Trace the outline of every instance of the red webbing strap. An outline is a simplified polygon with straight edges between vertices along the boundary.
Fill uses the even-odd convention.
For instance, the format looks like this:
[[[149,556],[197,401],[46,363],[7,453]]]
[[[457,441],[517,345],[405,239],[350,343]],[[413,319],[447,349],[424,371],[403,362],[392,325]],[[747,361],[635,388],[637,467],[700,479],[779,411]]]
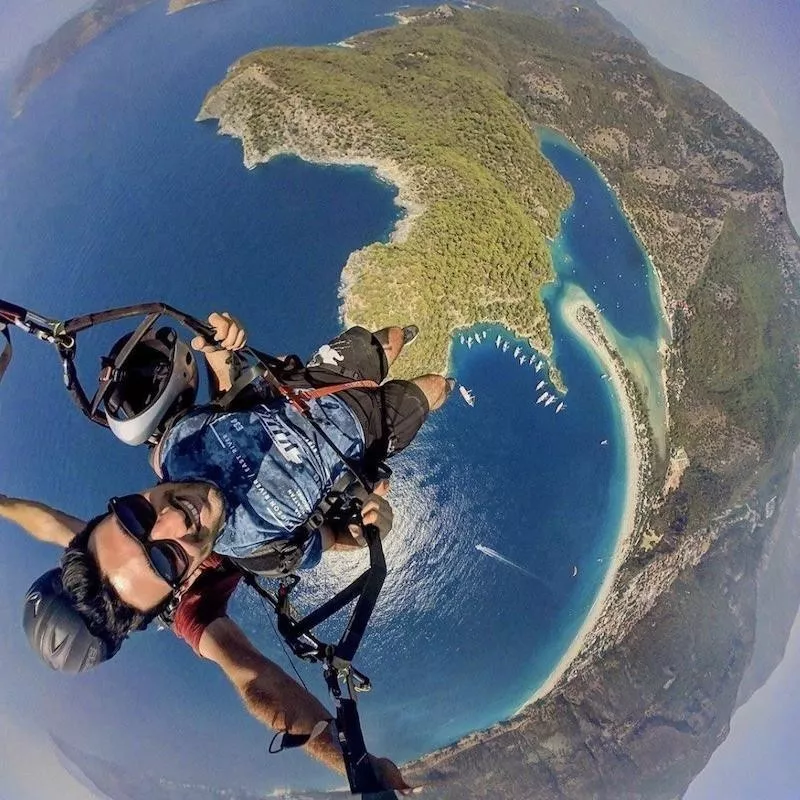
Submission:
[[[354,389],[371,388],[377,388],[381,385],[371,380],[362,380],[342,384],[338,384],[312,389],[306,388],[292,389],[282,385],[280,387],[281,394],[297,409],[303,413],[306,409],[306,404],[311,400],[330,395],[343,391]]]

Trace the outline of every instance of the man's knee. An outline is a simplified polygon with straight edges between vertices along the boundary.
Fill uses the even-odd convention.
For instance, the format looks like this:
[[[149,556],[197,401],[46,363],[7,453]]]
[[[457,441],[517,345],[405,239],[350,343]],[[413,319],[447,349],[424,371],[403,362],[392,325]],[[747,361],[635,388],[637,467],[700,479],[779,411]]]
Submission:
[[[413,379],[413,383],[423,392],[428,402],[429,409],[432,411],[440,407],[444,402],[448,393],[448,386],[446,378],[437,374],[426,374]]]

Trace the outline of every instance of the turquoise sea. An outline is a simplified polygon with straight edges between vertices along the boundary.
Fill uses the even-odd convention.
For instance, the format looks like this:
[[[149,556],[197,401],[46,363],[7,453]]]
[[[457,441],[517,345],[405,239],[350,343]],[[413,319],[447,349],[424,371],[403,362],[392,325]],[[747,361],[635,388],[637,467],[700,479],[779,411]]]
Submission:
[[[35,92],[20,119],[0,121],[0,296],[52,316],[64,317],[115,305],[159,298],[199,316],[225,309],[246,320],[252,342],[266,350],[307,354],[337,331],[339,273],[350,252],[389,235],[398,217],[394,188],[378,181],[367,169],[313,166],[288,156],[249,172],[243,166],[239,142],[216,135],[214,124],[193,122],[204,95],[238,56],[263,45],[334,43],[357,31],[388,25],[389,2],[358,0],[333,14],[325,3],[229,0],[165,18],[161,6],[151,5],[79,53],[62,71]],[[370,749],[402,762],[512,714],[546,678],[578,631],[607,571],[624,500],[625,450],[618,410],[597,360],[567,331],[558,304],[572,282],[597,299],[620,334],[654,343],[661,333],[647,261],[606,185],[588,161],[552,133],[544,136],[543,151],[576,192],[553,247],[556,281],[546,289],[558,365],[569,391],[550,406],[535,403],[549,368],[530,365],[531,347],[500,327],[483,323],[455,334],[451,348],[452,373],[476,395],[473,408],[454,395],[406,453],[394,461],[397,526],[387,550],[390,576],[357,662],[376,685],[360,706]],[[56,554],[2,525],[0,533],[10,543],[0,568],[0,629],[5,637],[0,712],[18,714],[104,758],[173,779],[264,790],[281,786],[329,785],[330,774],[298,755],[265,756],[268,734],[245,714],[224,679],[165,631],[135,636],[117,659],[93,674],[70,680],[46,671],[31,657],[19,628],[20,599],[33,577],[51,566]],[[151,483],[142,452],[125,448],[74,412],[61,386],[57,358],[39,343],[16,337],[15,361],[0,389],[0,492],[42,500],[77,515],[92,516],[110,495],[134,491]],[[270,657],[287,664],[258,600],[242,592],[231,610]],[[307,601],[321,600],[358,567],[339,559],[305,578]],[[80,365],[94,375],[97,357],[118,332],[88,339]],[[325,694],[315,666],[301,665],[301,673],[320,697]],[[512,565],[475,548],[494,550]],[[494,347],[497,335],[510,347]]]

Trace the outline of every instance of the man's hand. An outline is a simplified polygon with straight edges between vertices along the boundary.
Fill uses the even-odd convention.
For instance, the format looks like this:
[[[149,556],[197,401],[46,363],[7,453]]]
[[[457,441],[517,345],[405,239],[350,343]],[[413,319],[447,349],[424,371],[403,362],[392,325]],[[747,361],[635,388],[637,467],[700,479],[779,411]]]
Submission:
[[[212,387],[212,396],[218,396],[228,391],[232,386],[239,374],[239,360],[232,354],[246,345],[247,338],[246,333],[240,322],[231,316],[228,312],[219,313],[213,312],[207,320],[215,332],[214,337],[216,344],[201,336],[196,336],[191,343],[192,348],[204,354],[213,375],[213,380],[216,386]]]
[[[332,525],[325,523],[320,528],[323,551],[331,550],[338,551],[350,551],[366,547],[367,543],[363,533],[363,527],[370,524],[375,525],[378,529],[382,542],[391,530],[393,522],[393,511],[391,505],[385,497],[389,490],[389,484],[388,480],[382,480],[375,487],[372,494],[367,495],[363,488],[358,492],[354,492],[355,496],[362,498],[361,514],[363,525],[353,523],[346,526],[342,522]]]
[[[191,343],[192,348],[207,355],[221,350],[236,351],[242,348],[246,344],[247,338],[243,325],[227,312],[218,313],[214,311],[208,318],[208,322],[215,332],[214,339],[217,344],[212,343],[202,336],[196,336]]]
[[[378,779],[382,782],[385,787],[392,789],[403,795],[409,795],[418,793],[422,791],[422,786],[412,786],[407,783],[398,767],[389,759],[369,755],[370,760],[374,771]]]
[[[373,525],[378,528],[381,541],[385,539],[393,526],[393,510],[386,496],[389,490],[389,484],[388,480],[382,480],[374,488],[373,492],[364,499],[361,511],[363,526]],[[356,544],[360,547],[365,547],[367,543],[363,535],[363,527],[352,523],[349,527],[349,532]]]

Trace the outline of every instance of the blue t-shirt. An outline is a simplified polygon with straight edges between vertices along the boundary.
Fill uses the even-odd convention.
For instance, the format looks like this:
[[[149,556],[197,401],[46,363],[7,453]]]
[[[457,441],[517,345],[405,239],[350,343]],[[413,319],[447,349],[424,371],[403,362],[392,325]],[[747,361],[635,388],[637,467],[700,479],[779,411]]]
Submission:
[[[224,412],[201,409],[188,413],[168,432],[161,449],[161,468],[164,480],[178,482],[204,481],[221,489],[226,505],[225,523],[212,549],[219,554],[246,558],[267,542],[289,539],[296,528],[307,520],[320,500],[324,498],[345,468],[341,458],[308,419],[283,400],[277,400],[246,411]],[[364,437],[360,423],[344,401],[333,395],[309,402],[309,411],[315,421],[348,459],[357,459],[364,454]],[[306,544],[301,568],[315,567],[321,556],[321,536],[317,531]]]

